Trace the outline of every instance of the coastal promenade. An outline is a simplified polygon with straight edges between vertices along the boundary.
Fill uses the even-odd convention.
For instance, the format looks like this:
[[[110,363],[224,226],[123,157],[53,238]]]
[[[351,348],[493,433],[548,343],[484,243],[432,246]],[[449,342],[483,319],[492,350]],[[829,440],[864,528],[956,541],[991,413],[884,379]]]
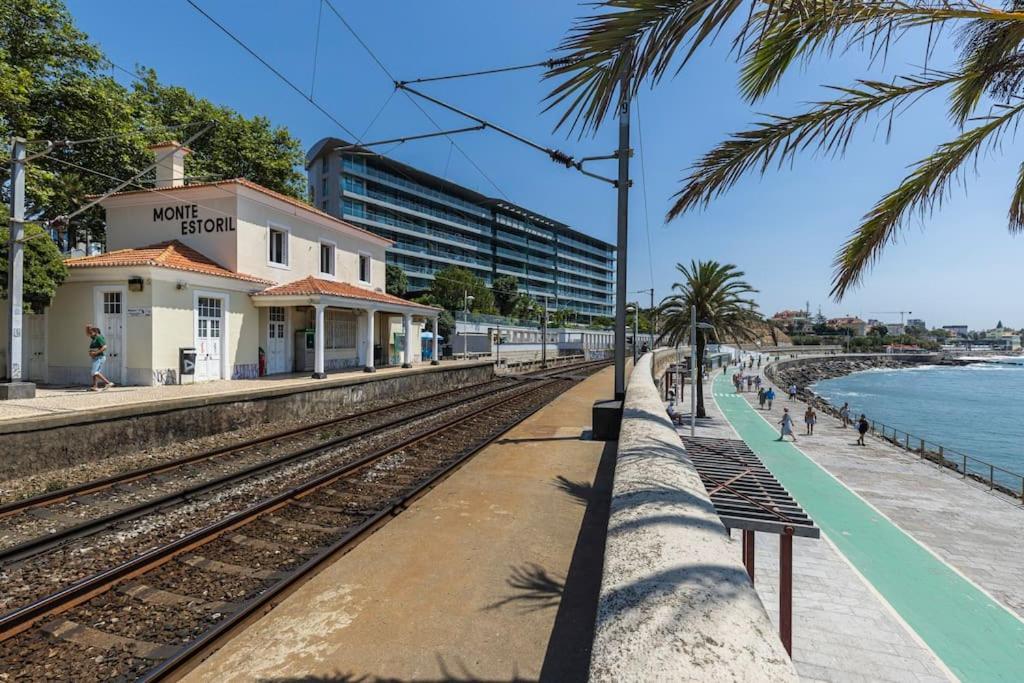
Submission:
[[[821,417],[814,436],[801,437],[804,403],[777,399],[772,411],[758,409],[754,393],[736,394],[728,378],[719,375],[713,383],[714,399],[725,418],[819,525],[826,540],[853,575],[861,579],[874,599],[860,605],[841,594],[844,583],[836,572],[811,571],[821,594],[810,596],[840,607],[838,615],[807,614],[810,623],[825,621],[809,633],[815,654],[800,652],[800,635],[795,635],[794,659],[802,677],[856,680],[855,672],[868,679],[925,680],[943,669],[965,681],[1018,681],[1024,671],[1024,589],[1020,584],[1024,560],[1016,541],[1024,516],[1019,502],[975,485],[880,440],[869,439],[866,447],[855,446],[856,434],[829,417]],[[934,663],[889,638],[878,638],[876,604],[884,605],[890,620],[903,625],[913,640],[926,646],[940,660]],[[794,414],[799,442],[778,442],[776,424],[786,406]],[[801,611],[801,560],[806,544],[796,545],[795,614]],[[847,649],[863,647],[870,666],[862,666],[834,649],[844,647],[843,642],[816,642],[845,639]],[[758,549],[758,559],[764,567],[775,556]]]

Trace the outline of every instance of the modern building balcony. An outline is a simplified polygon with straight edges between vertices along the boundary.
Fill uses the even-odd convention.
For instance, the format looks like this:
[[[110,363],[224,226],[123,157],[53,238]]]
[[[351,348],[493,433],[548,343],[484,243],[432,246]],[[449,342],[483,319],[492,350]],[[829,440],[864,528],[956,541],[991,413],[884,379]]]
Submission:
[[[433,220],[458,229],[468,229],[473,232],[484,235],[492,235],[492,227],[488,224],[480,222],[449,212],[434,208],[420,202],[414,202],[393,194],[383,192],[369,188],[360,188],[351,184],[343,185],[342,193],[343,197],[351,197],[397,211],[401,213],[407,213],[426,220]]]
[[[482,218],[489,219],[491,215],[490,211],[473,203],[433,189],[414,182],[368,164],[359,164],[350,158],[345,158],[343,164],[343,170],[380,183],[388,185],[396,189],[412,193],[429,200],[441,202],[458,209],[470,212]]]
[[[373,212],[367,212],[365,217],[343,211],[343,219],[372,228],[384,229],[407,235],[426,238],[438,242],[476,251],[486,252],[490,249],[486,241],[463,236],[453,233],[434,229]]]
[[[591,257],[559,250],[557,254],[559,259],[567,259],[605,270],[610,272],[614,270],[614,265],[610,262],[604,260],[597,257]]]
[[[453,265],[465,266],[490,272],[492,266],[488,262],[464,255],[451,252],[439,252],[421,245],[398,241],[389,249],[395,252],[426,259],[439,261]]]
[[[564,235],[558,235],[558,241],[559,245],[567,245],[587,252],[595,255],[603,259],[614,258],[614,251],[607,248],[586,243]]]

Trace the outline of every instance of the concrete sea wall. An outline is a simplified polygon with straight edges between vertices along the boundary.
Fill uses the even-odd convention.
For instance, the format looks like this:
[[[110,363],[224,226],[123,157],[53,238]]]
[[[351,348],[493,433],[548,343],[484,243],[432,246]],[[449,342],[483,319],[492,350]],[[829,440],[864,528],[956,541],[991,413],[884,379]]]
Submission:
[[[740,560],[738,546],[732,543],[666,414],[652,376],[652,354],[644,354],[630,376],[618,446],[604,565],[590,669],[590,681],[797,681],[796,673]],[[659,354],[658,366],[670,361],[671,354]]]
[[[264,389],[244,394],[210,395],[143,405],[126,405],[100,409],[86,416],[80,414],[58,415],[0,423],[0,460],[6,477],[20,476],[124,453],[126,449],[142,449],[277,421],[293,421],[300,416],[305,419],[326,418],[342,410],[349,411],[368,401],[392,399],[398,401],[490,380],[495,373],[490,362],[450,368],[439,366],[418,368],[407,372],[377,376],[356,374],[329,379],[312,386]]]

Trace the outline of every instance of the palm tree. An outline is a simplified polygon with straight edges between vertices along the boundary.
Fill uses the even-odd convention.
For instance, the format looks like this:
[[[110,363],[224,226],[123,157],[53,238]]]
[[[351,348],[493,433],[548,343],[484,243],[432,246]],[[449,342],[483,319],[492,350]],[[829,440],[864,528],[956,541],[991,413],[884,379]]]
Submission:
[[[838,300],[858,284],[911,217],[931,213],[982,152],[997,150],[1005,134],[1014,132],[1024,110],[1024,3],[1012,0],[1007,9],[989,7],[972,0],[684,0],[602,0],[602,13],[579,20],[559,48],[565,55],[546,75],[560,81],[548,96],[549,108],[565,108],[558,125],[593,132],[615,108],[621,97],[618,75],[626,67],[632,75],[631,98],[645,81],[655,86],[667,73],[678,73],[701,44],[728,26],[739,26],[732,45],[742,65],[739,89],[743,98],[755,103],[773,90],[794,63],[859,48],[872,60],[884,57],[890,45],[914,31],[927,33],[927,46],[921,60],[925,66],[942,41],[942,31],[956,31],[958,52],[951,69],[941,72],[925,67],[891,81],[860,80],[851,85],[829,87],[830,96],[793,116],[768,116],[750,130],[738,132],[709,151],[690,168],[667,216],[670,220],[691,209],[704,207],[750,172],[762,173],[793,161],[804,150],[842,156],[857,128],[879,115],[883,126],[891,127],[889,117],[906,111],[923,97],[945,91],[950,119],[960,128],[957,136],[914,164],[904,180],[869,210],[836,255],[832,294]],[[1022,162],[1007,214],[1010,233],[1024,231],[1024,166]]]
[[[709,261],[691,261],[690,265],[677,264],[677,269],[684,279],[672,285],[673,294],[664,299],[658,309],[662,322],[662,330],[658,338],[659,343],[666,342],[671,346],[690,344],[691,307],[696,306],[697,321],[712,324],[712,337],[717,340],[752,341],[757,335],[755,330],[761,319],[756,310],[756,303],[749,296],[758,291],[743,280],[744,274],[736,266]],[[696,355],[699,360],[693,374],[697,383],[697,398],[696,413],[698,417],[705,417],[702,371],[707,340],[706,332],[698,326],[696,341]]]

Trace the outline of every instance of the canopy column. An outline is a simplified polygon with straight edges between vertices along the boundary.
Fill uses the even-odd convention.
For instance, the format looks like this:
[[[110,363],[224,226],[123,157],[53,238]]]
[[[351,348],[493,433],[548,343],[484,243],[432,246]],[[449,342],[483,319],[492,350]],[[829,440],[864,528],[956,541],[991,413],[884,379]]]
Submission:
[[[438,342],[439,329],[438,325],[439,319],[437,316],[432,319],[432,332],[433,336],[432,341],[431,365],[439,365],[440,361],[438,353],[439,351],[439,340]]]
[[[412,332],[412,315],[406,312],[403,316],[404,345],[402,357],[403,359],[402,368],[412,368],[412,342],[411,338]]]
[[[366,310],[367,317],[365,345],[365,353],[364,372],[375,372],[374,361],[374,342],[375,334],[374,330],[376,309],[370,308]]]
[[[327,378],[324,369],[325,343],[325,312],[326,304],[321,303],[313,304],[315,311],[315,354],[314,371],[311,378],[322,379]]]

